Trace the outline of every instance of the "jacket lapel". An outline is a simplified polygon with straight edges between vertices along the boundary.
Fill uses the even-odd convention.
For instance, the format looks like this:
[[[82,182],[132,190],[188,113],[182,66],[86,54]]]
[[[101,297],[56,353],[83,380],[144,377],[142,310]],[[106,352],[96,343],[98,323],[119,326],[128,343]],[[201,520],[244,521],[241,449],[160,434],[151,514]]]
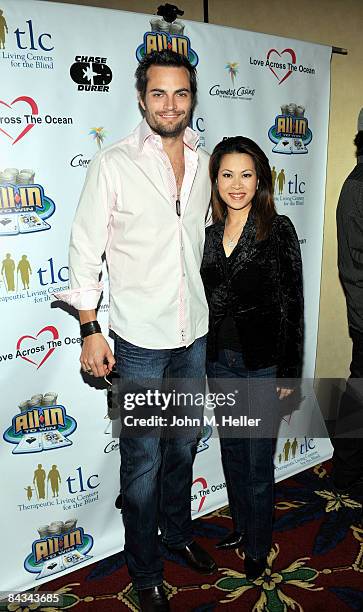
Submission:
[[[248,262],[254,258],[256,251],[256,229],[254,215],[251,209],[245,226],[236,246],[230,255],[232,267],[232,270],[240,270]]]

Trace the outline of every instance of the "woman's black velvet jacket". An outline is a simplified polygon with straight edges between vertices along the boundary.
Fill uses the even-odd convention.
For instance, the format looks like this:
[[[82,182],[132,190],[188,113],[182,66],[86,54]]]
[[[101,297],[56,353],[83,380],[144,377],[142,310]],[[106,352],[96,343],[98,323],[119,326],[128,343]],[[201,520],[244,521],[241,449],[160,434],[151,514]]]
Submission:
[[[292,378],[301,376],[303,344],[303,293],[302,268],[299,242],[293,225],[287,216],[276,215],[268,239],[256,241],[256,231],[253,212],[251,211],[239,241],[228,259],[224,255],[222,242],[223,238],[224,222],[217,222],[206,229],[206,239],[201,271],[210,313],[210,322],[208,340],[208,358],[214,362],[217,357],[216,337],[219,325],[228,313],[234,319],[243,351],[243,359],[248,369],[258,369],[277,364],[277,377]]]

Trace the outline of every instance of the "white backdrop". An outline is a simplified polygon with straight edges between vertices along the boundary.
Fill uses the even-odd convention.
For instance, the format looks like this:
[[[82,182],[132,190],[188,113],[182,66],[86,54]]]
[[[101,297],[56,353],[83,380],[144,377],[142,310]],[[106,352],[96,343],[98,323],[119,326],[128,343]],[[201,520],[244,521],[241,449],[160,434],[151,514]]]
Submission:
[[[7,552],[7,563],[2,569],[2,589],[24,589],[123,549],[121,518],[112,503],[118,492],[119,454],[113,424],[107,416],[105,391],[92,388],[83,381],[79,369],[79,322],[61,307],[52,307],[52,292],[68,287],[67,248],[70,227],[88,163],[97,150],[126,135],[140,120],[133,83],[137,57],[165,43],[187,54],[198,69],[199,95],[192,126],[200,133],[201,145],[210,151],[223,136],[242,134],[257,140],[269,157],[273,169],[277,209],[291,218],[298,232],[303,255],[306,309],[305,377],[314,375],[320,283],[330,77],[330,47],[199,23],[181,22],[175,26],[177,34],[154,33],[166,25],[149,15],[24,0],[2,0],[0,26],[0,139],[1,332],[0,373],[3,395],[1,417],[2,545]],[[331,445],[324,437],[324,424],[318,420],[316,438],[303,434],[304,423],[284,420],[276,456],[276,477],[280,479],[330,456]],[[204,513],[225,504],[226,496],[217,440],[206,427],[196,460],[192,499],[193,514]],[[308,423],[315,412],[313,397],[300,413]],[[100,312],[100,323],[107,334],[107,295]]]

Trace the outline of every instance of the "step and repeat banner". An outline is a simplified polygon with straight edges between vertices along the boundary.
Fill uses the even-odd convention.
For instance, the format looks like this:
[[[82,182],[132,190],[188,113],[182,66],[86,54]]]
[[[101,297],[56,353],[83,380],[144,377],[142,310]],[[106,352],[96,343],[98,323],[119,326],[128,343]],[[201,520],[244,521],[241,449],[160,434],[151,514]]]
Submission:
[[[89,162],[98,150],[128,134],[141,119],[135,95],[134,74],[138,62],[147,52],[168,47],[186,55],[198,71],[198,103],[191,126],[199,133],[201,146],[209,151],[225,136],[241,134],[256,140],[270,158],[278,211],[291,217],[299,236],[303,256],[306,305],[305,377],[314,376],[319,300],[328,127],[331,48],[324,46],[201,23],[178,21],[171,25],[156,16],[27,0],[0,0],[0,289],[1,323],[0,373],[2,394],[0,425],[2,547],[7,555],[1,574],[1,589],[26,589],[123,549],[122,519],[112,503],[119,491],[119,458],[116,420],[107,412],[106,389],[92,387],[82,377],[79,365],[80,343],[78,318],[53,298],[53,293],[68,288],[67,250],[71,223]],[[300,408],[298,424],[293,416],[283,420],[276,455],[276,475],[278,480],[327,458],[332,452],[310,390]],[[193,515],[199,515],[226,504],[226,490],[219,458],[219,443],[210,426],[206,426],[198,450],[191,500]],[[98,318],[107,335],[108,305],[106,289]],[[314,436],[305,424],[317,419]]]

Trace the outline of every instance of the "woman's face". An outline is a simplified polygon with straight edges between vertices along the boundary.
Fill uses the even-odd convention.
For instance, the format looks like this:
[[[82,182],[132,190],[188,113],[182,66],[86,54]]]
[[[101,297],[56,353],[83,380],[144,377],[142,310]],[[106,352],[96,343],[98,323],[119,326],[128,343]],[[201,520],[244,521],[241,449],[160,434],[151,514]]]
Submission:
[[[220,165],[217,178],[218,193],[229,209],[238,210],[244,209],[249,210],[252,205],[252,200],[255,194],[257,186],[257,177],[253,159],[250,155],[242,153],[232,153],[223,155]]]

